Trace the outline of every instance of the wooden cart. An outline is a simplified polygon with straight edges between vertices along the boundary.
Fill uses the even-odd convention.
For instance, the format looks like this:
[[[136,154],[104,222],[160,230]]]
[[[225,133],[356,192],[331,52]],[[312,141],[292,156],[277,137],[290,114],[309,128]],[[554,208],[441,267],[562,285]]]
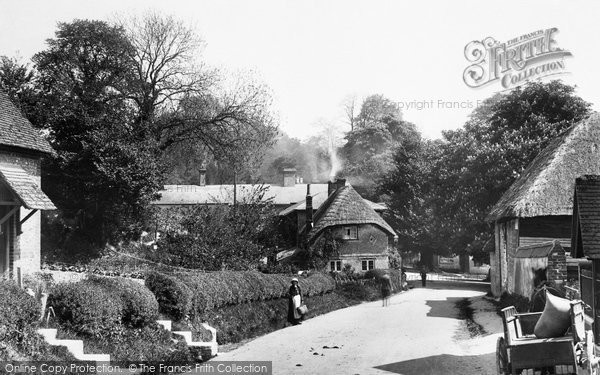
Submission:
[[[513,306],[502,309],[504,332],[504,337],[498,338],[496,355],[498,374],[521,374],[522,370],[531,369],[536,373],[542,373],[547,372],[557,374],[566,374],[570,373],[585,374],[595,374],[592,364],[596,365],[594,360],[590,361],[586,358],[593,358],[593,335],[585,330],[585,319],[582,301],[572,301],[571,306],[571,326],[564,337],[544,339],[536,338],[533,334],[533,330],[542,313],[517,313]]]

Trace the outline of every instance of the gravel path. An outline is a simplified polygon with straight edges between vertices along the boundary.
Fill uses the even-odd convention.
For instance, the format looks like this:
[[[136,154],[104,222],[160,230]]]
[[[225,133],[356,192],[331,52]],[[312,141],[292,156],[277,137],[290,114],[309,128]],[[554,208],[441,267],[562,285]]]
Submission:
[[[220,354],[215,360],[266,360],[273,361],[273,374],[280,374],[456,374],[465,375],[495,374],[495,343],[502,330],[500,318],[495,314],[493,306],[483,298],[486,287],[476,283],[440,283],[429,283],[427,288],[418,288],[393,296],[388,307],[382,307],[380,302],[364,303],[311,319],[298,326],[289,327],[256,339],[230,352]],[[474,311],[473,318],[479,329],[474,332],[468,328],[474,326],[462,319],[456,302],[469,298]]]

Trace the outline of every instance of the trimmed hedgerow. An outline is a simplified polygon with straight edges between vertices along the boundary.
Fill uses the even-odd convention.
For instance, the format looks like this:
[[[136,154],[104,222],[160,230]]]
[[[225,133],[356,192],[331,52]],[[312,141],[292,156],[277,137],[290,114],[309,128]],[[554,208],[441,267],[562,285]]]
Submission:
[[[152,323],[158,318],[158,303],[153,293],[145,286],[135,281],[118,277],[113,277],[91,276],[88,280],[92,283],[96,284],[104,288],[111,296],[120,298],[121,308],[121,322],[126,325],[132,327],[141,327]]]
[[[121,321],[122,307],[120,299],[110,295],[106,289],[92,282],[85,280],[75,283],[60,283],[55,286],[49,298],[49,306],[52,306],[57,318],[71,327],[76,331],[95,336],[107,336],[120,331],[121,327]]]
[[[154,271],[146,273],[145,282],[146,287],[154,294],[159,305],[159,311],[177,320],[184,318],[190,313],[192,305],[192,293],[187,285],[175,277]]]
[[[386,275],[390,276],[391,281],[395,291],[399,291],[402,290],[401,271],[393,269],[374,269],[366,272],[363,276],[364,279],[374,279],[377,283],[381,282],[383,276]]]
[[[26,326],[31,324],[39,320],[41,311],[41,307],[36,299],[28,294],[14,283],[9,281],[2,281],[0,284],[0,310],[0,326],[5,330],[17,331],[21,330]]]
[[[254,271],[219,271],[217,272],[189,272],[166,275],[152,272],[147,275],[146,284],[155,294],[161,306],[161,311],[168,312],[173,305],[181,305],[172,302],[174,298],[168,298],[164,295],[180,295],[177,289],[184,289],[179,286],[175,287],[174,279],[179,280],[185,284],[192,293],[192,314],[199,315],[205,312],[226,305],[233,305],[253,301],[269,300],[286,296],[289,288],[291,276],[286,275],[266,274]],[[300,278],[299,283],[304,294],[308,296],[329,292],[335,290],[335,281],[327,275],[317,273],[305,278]],[[166,284],[173,285],[173,291]],[[183,317],[179,313],[179,318]]]

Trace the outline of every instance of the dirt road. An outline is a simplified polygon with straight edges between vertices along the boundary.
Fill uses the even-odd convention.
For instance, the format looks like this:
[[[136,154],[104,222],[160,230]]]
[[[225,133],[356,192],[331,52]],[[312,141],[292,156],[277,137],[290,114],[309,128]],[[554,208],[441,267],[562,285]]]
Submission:
[[[465,375],[495,374],[495,342],[502,329],[500,319],[494,312],[493,306],[483,298],[485,288],[476,284],[431,283],[427,288],[418,288],[393,296],[388,307],[382,307],[380,302],[366,303],[337,311],[308,320],[299,326],[289,327],[259,338],[230,352],[220,354],[215,360],[273,360],[273,374],[456,374]],[[467,297],[471,302],[474,323],[464,319],[471,312],[456,306],[468,306]]]

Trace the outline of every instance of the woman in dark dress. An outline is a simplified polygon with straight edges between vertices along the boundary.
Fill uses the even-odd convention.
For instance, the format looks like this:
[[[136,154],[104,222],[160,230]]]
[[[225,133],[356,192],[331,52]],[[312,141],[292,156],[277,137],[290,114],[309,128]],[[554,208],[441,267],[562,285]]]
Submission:
[[[298,278],[293,278],[289,289],[288,296],[288,320],[292,325],[296,325],[301,324],[302,315],[298,312],[298,308],[303,304],[302,292],[298,284]]]

